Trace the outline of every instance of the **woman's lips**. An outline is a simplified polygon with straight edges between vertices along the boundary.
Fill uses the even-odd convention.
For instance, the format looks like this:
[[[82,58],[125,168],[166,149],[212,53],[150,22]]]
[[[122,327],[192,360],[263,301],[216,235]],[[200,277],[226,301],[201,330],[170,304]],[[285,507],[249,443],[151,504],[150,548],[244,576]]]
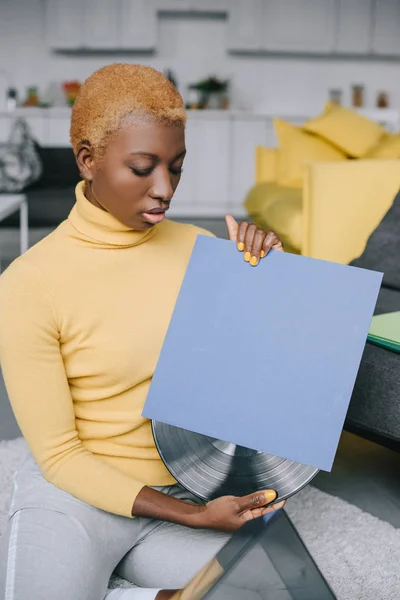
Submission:
[[[150,223],[155,224],[159,223],[163,221],[166,215],[166,211],[165,210],[161,212],[147,213],[143,213],[143,216],[146,222]]]

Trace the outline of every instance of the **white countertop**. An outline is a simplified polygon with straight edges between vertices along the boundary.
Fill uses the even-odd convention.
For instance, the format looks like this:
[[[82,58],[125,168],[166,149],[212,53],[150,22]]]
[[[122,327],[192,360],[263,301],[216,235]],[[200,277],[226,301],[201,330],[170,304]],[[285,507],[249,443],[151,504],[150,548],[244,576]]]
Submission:
[[[189,109],[187,112],[189,118],[204,119],[251,119],[282,118],[298,120],[303,120],[310,117],[310,115],[286,114],[269,114],[260,112],[256,112],[231,109],[233,110],[197,110]],[[61,107],[40,108],[36,107],[24,107],[18,108],[13,111],[0,110],[0,117],[17,117],[15,116],[27,117],[70,118],[72,108],[59,106]]]
[[[218,110],[200,110],[187,109],[188,118],[205,119],[271,119],[278,118],[297,121],[301,121],[314,117],[313,113],[306,114],[286,113],[279,113],[233,109],[226,110],[222,109]],[[0,117],[17,117],[15,116],[30,117],[64,118],[69,119],[71,114],[71,108],[67,106],[56,106],[48,108],[28,107],[22,107],[18,108],[13,111],[0,110]],[[366,116],[378,115],[383,120],[391,120],[397,118],[400,112],[395,109],[390,109],[363,108],[356,111]]]

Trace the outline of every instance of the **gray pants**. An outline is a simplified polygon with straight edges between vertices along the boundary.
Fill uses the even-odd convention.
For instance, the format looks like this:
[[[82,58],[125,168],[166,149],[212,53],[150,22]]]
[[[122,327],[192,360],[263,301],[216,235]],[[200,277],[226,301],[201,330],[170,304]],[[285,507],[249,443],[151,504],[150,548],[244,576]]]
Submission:
[[[7,529],[0,548],[0,600],[130,600],[153,600],[160,589],[180,589],[215,555],[228,539],[229,535],[203,530],[192,530],[179,525],[141,518],[131,519],[102,511],[84,503],[46,481],[34,461],[30,458],[16,475]],[[138,587],[131,589],[108,590],[109,578],[114,571]],[[181,500],[198,501],[179,485],[158,489]]]

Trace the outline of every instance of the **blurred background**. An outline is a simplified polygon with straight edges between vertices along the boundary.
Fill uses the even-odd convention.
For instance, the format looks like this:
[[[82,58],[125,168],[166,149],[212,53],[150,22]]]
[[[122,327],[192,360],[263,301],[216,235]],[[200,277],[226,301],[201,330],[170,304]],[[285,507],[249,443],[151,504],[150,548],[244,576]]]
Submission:
[[[392,107],[400,108],[400,82],[398,76],[398,60],[400,56],[400,4],[395,0],[89,0],[84,2],[55,0],[1,0],[0,27],[0,105],[4,110],[6,87],[16,87],[19,102],[23,102],[34,87],[41,102],[62,105],[61,84],[70,80],[82,81],[99,67],[110,62],[142,62],[163,71],[171,68],[181,92],[187,102],[196,103],[196,95],[189,92],[189,85],[211,76],[230,81],[229,98],[232,109],[269,114],[308,115],[320,110],[332,89],[341,92],[344,104],[351,105],[353,85],[364,87],[364,105],[374,108],[379,92],[385,92]]]
[[[174,200],[171,218],[201,221],[220,235],[226,235],[222,218],[228,211],[239,218],[248,216],[258,223],[276,229],[284,239],[289,250],[346,262],[356,256],[381,214],[374,214],[363,233],[361,242],[342,255],[311,248],[309,238],[313,225],[306,223],[303,169],[312,161],[376,158],[368,154],[387,135],[395,136],[399,129],[400,91],[400,2],[394,0],[71,0],[0,0],[0,143],[19,145],[24,135],[34,140],[42,172],[19,189],[27,195],[29,214],[29,238],[32,243],[65,219],[74,201],[73,188],[78,177],[69,143],[70,110],[82,82],[96,69],[111,62],[136,62],[150,65],[165,73],[181,92],[188,110],[187,142],[188,154],[182,179]],[[322,129],[306,130],[303,126],[316,118],[326,118],[327,106],[348,109],[382,128],[357,150]],[[2,233],[0,247],[4,261],[18,252],[18,211],[1,219]],[[341,112],[329,117],[328,129],[340,129],[356,139],[365,136],[359,121],[348,123],[349,113]],[[286,152],[297,151],[296,166]],[[390,196],[400,182],[391,179]],[[28,129],[21,132],[22,125],[14,126],[19,117]],[[319,135],[319,149],[309,147]],[[400,158],[397,147],[388,158]],[[333,156],[332,147],[342,152]],[[280,133],[282,121],[286,129]]]

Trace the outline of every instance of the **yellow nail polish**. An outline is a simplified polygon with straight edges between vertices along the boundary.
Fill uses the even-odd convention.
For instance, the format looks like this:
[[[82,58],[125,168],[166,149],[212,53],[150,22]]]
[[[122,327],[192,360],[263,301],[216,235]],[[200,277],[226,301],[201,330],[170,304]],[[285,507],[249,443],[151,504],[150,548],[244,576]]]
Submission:
[[[273,502],[276,499],[277,495],[275,491],[273,490],[269,490],[264,493],[264,494],[266,502],[269,503]]]
[[[258,262],[258,258],[254,256],[253,256],[250,261],[250,265],[254,267],[257,266]]]
[[[244,255],[244,259],[246,262],[250,262],[251,256],[250,252],[246,252]]]
[[[264,258],[265,256],[265,251],[263,250],[262,249],[260,254],[261,258]]]
[[[240,252],[242,252],[244,249],[244,243],[240,242],[241,243],[238,243],[237,247]]]

